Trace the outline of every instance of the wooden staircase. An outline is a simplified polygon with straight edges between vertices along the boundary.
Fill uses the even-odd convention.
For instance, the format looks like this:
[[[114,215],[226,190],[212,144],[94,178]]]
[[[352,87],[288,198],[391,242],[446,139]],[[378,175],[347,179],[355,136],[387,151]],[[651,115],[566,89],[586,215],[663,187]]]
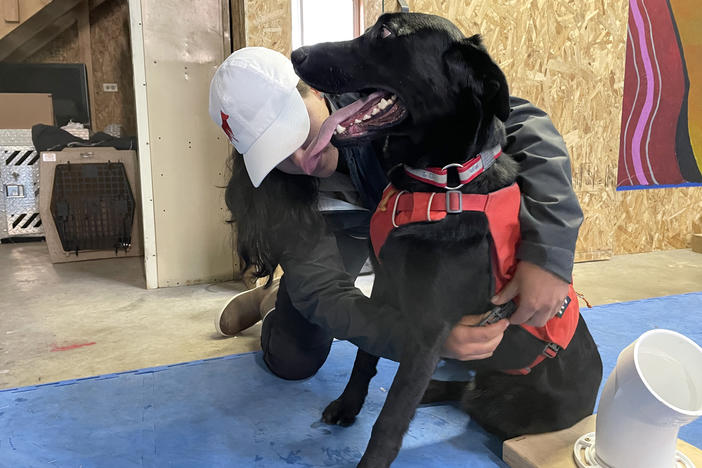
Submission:
[[[0,0],[0,61],[17,62],[23,61],[48,44],[70,27],[77,23],[80,31],[87,31],[87,39],[81,38],[80,42],[89,41],[89,11],[106,0]]]

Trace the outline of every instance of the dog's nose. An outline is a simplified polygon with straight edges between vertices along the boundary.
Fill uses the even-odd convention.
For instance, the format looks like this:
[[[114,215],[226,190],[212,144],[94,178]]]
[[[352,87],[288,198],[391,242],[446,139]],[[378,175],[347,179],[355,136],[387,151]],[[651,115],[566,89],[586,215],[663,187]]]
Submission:
[[[305,46],[297,49],[292,52],[291,56],[291,60],[294,66],[298,66],[302,64],[306,60],[308,56],[309,46]]]

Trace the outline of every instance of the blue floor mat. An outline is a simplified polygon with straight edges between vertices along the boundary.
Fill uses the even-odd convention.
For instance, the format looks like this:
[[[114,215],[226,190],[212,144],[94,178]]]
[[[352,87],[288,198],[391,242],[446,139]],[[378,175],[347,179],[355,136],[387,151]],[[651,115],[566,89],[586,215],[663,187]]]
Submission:
[[[354,467],[366,446],[372,425],[383,403],[397,365],[384,359],[380,362],[378,375],[373,379],[366,404],[356,423],[348,428],[325,425],[319,421],[322,409],[344,389],[357,349],[347,342],[336,342],[324,366],[315,377],[301,382],[282,381],[266,371],[258,352],[117,374],[4,391],[0,392],[0,467],[62,466],[107,467],[158,466],[181,467]],[[507,467],[493,451],[500,451],[500,444],[455,407],[443,405],[418,409],[396,465],[416,468],[463,466],[469,460],[473,467]]]
[[[322,408],[344,388],[353,362],[356,348],[346,342],[336,342],[328,360],[316,376],[303,382],[280,381],[265,370],[258,352],[122,373],[0,391],[0,467],[68,466],[99,467],[159,466],[182,467],[353,467],[359,459],[392,380],[397,364],[382,359],[378,375],[373,379],[366,404],[356,423],[348,429],[319,423]],[[500,443],[453,406],[441,405],[419,408],[393,467],[507,467],[499,458]],[[598,307],[582,311],[601,350],[606,376],[613,369],[618,353],[646,330],[657,327],[679,331],[702,344],[702,328],[698,319],[702,304],[702,292]],[[684,427],[679,436],[696,446],[702,446],[702,420]]]

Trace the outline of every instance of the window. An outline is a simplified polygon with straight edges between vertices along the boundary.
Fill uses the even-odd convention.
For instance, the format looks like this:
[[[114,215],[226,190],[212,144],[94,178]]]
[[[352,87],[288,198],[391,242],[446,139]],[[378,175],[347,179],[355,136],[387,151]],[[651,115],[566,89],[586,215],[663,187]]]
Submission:
[[[321,42],[349,40],[360,35],[363,30],[362,0],[292,0],[292,49],[305,45],[309,45]]]

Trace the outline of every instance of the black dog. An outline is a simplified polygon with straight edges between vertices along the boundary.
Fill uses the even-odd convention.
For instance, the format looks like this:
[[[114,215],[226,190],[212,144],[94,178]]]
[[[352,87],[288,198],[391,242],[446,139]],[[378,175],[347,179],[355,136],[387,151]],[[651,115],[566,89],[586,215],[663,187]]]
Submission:
[[[421,14],[384,14],[362,37],[346,42],[321,44],[296,50],[291,57],[298,75],[316,89],[333,94],[361,92],[363,104],[336,128],[335,145],[353,144],[364,139],[382,139],[382,158],[393,186],[399,191],[431,193],[445,201],[449,213],[440,221],[406,223],[391,231],[379,255],[372,300],[394,303],[414,326],[408,334],[398,370],[359,467],[389,467],[400,449],[402,438],[420,401],[435,401],[447,397],[462,398],[463,406],[480,425],[504,438],[567,428],[592,412],[602,372],[598,351],[581,317],[574,315],[575,333],[566,349],[560,349],[556,358],[544,360],[525,375],[511,375],[501,370],[526,368],[547,348],[521,327],[510,325],[493,357],[473,363],[478,372],[475,385],[430,382],[443,344],[452,328],[465,314],[481,315],[493,308],[489,300],[497,288],[493,279],[495,239],[486,212],[461,210],[455,189],[450,196],[446,187],[459,186],[461,194],[490,194],[514,185],[518,166],[509,156],[489,151],[505,146],[504,122],[510,113],[508,88],[504,75],[483,47],[479,35],[467,38],[450,22],[439,17]],[[341,396],[324,410],[323,421],[351,425],[362,405],[379,359],[359,350],[349,383]],[[493,155],[479,163],[484,171],[466,175],[463,167],[447,170],[442,188],[431,182],[432,176],[416,169],[458,165],[484,154]],[[379,210],[392,210],[393,224],[398,204],[384,204],[392,193],[388,193]]]

